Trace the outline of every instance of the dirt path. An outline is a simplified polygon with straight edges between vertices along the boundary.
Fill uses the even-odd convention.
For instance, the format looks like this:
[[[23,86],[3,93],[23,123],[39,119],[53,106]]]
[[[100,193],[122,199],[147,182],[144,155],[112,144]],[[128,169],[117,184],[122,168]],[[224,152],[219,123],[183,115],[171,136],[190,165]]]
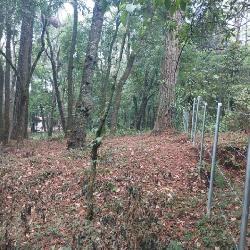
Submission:
[[[84,185],[87,168],[89,164],[89,152],[73,151],[66,151],[64,141],[27,141],[21,150],[11,146],[1,157],[1,194],[2,204],[0,240],[5,244],[22,246],[23,248],[32,247],[48,249],[53,246],[66,246],[76,248],[87,247],[101,249],[160,249],[169,245],[177,246],[179,241],[184,248],[202,247],[201,233],[197,228],[197,221],[201,221],[205,212],[206,186],[196,172],[197,153],[185,136],[170,133],[156,136],[143,135],[116,137],[105,139],[101,148],[96,187],[96,213],[95,220],[91,223],[84,220],[86,207],[83,195],[85,191]]]

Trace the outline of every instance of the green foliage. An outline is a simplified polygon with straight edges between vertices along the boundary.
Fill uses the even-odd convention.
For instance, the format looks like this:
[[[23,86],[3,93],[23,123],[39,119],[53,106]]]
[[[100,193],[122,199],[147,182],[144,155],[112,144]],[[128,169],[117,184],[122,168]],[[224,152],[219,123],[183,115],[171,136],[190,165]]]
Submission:
[[[250,109],[250,99],[249,76],[247,73],[250,69],[246,54],[249,54],[249,49],[245,47],[241,47],[236,43],[232,43],[223,50],[215,51],[198,50],[194,44],[187,45],[183,54],[180,68],[179,81],[177,88],[177,105],[180,107],[187,107],[191,111],[192,102],[193,98],[200,95],[208,104],[208,120],[212,119],[213,124],[216,111],[216,102],[223,102],[222,123],[222,130],[234,129],[247,129],[249,122],[249,118],[248,114]]]
[[[202,219],[197,222],[197,227],[199,231],[200,236],[203,242],[204,247],[207,248],[221,247],[227,249],[234,247],[234,242],[232,242],[231,238],[228,232],[227,233],[225,222],[223,217],[221,216],[214,216],[210,221],[205,215]]]
[[[178,10],[180,10],[185,11],[188,3],[190,1],[186,0],[153,0],[155,6],[158,7],[165,7],[168,12],[172,15]]]
[[[38,77],[40,76],[42,80],[38,80],[38,79],[32,81],[31,86],[29,108],[30,115],[41,115],[41,107],[43,107],[45,115],[49,113],[51,109],[52,97],[52,89],[51,84],[49,81],[48,83],[49,77],[46,79],[45,77],[47,73],[48,76],[49,72],[45,67],[39,65],[36,70],[36,73]]]
[[[144,78],[148,70],[150,77],[155,74],[151,87],[147,90],[148,100],[142,128],[146,130],[153,127],[158,105],[158,94],[161,83],[161,69],[164,56],[166,33],[172,30],[178,30],[178,39],[182,53],[179,59],[180,65],[178,71],[178,82],[176,87],[175,128],[182,129],[182,115],[183,109],[191,111],[193,98],[199,95],[208,102],[208,129],[213,129],[216,103],[220,101],[223,105],[221,131],[244,129],[249,129],[249,112],[250,108],[249,71],[250,67],[249,48],[230,39],[235,32],[226,24],[234,18],[241,5],[236,1],[234,5],[230,2],[222,4],[219,0],[214,1],[166,0],[137,0],[132,2],[115,0],[117,1],[103,1],[107,14],[104,21],[104,25],[98,55],[97,67],[92,88],[93,103],[94,107],[89,124],[89,130],[93,132],[98,123],[103,104],[102,99],[103,84],[107,84],[107,98],[110,94],[110,87],[113,82],[113,75],[117,68],[117,60],[121,43],[126,27],[129,31],[129,38],[127,38],[118,78],[122,75],[127,61],[128,55],[132,50],[136,55],[136,60],[132,72],[123,89],[118,120],[118,134],[135,133],[134,127],[144,88]],[[50,112],[52,103],[51,70],[47,61],[44,56],[35,73],[30,92],[30,115],[40,113],[40,104],[44,107],[45,115]],[[60,88],[65,110],[67,106],[67,66],[72,30],[72,17],[68,17],[63,26],[58,29],[50,28],[54,49],[60,43],[60,61],[59,78]],[[75,102],[77,99],[82,77],[82,64],[84,60],[91,20],[86,8],[80,8],[84,15],[84,20],[80,20],[78,25],[77,48],[74,57],[74,64],[73,73]],[[115,30],[115,26],[117,22],[121,22],[113,49],[111,67],[111,75],[108,83],[104,83],[108,62],[109,47]],[[185,18],[177,29],[178,24],[170,17],[179,10]],[[53,1],[49,14],[54,15],[64,1]],[[44,11],[48,6],[47,1],[41,0],[36,7]],[[40,33],[40,23],[35,21],[35,35],[38,39]],[[40,47],[40,43],[34,43],[33,56],[37,54]],[[59,119],[57,110],[54,118]],[[108,116],[108,126],[111,120]]]
[[[180,243],[176,241],[171,241],[167,248],[167,250],[182,250],[183,249],[181,243]]]

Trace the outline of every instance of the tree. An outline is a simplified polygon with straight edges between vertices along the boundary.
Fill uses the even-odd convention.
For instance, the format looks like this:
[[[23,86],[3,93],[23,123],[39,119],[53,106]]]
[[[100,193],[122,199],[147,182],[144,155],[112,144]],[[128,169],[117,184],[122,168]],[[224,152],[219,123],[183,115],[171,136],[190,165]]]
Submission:
[[[91,26],[89,36],[88,43],[83,69],[82,79],[80,88],[80,92],[76,106],[73,124],[72,129],[70,133],[70,137],[68,140],[68,148],[80,148],[85,146],[86,138],[86,134],[87,124],[92,108],[91,88],[93,77],[94,69],[96,64],[97,52],[102,30],[104,16],[105,10],[105,1],[100,0],[96,0],[95,5],[93,10],[93,14]]]
[[[71,130],[72,129],[73,117],[73,105],[74,101],[73,82],[73,76],[74,60],[74,56],[77,40],[77,35],[78,15],[78,5],[77,0],[74,0],[73,3],[74,12],[73,25],[72,36],[71,40],[71,44],[69,53],[68,70],[67,74],[68,88],[68,111],[67,128],[67,132]]]
[[[62,128],[65,134],[66,134],[66,123],[64,113],[63,105],[59,88],[58,81],[59,62],[60,47],[59,46],[56,59],[55,57],[52,45],[50,40],[50,36],[48,30],[47,33],[47,41],[49,49],[49,53],[47,53],[51,63],[52,72],[53,82],[53,89],[54,87],[57,102],[60,115]]]
[[[7,144],[9,140],[10,126],[10,93],[11,69],[10,64],[6,62],[5,73],[5,99],[4,122],[4,143]],[[6,56],[10,62],[11,60],[12,62],[11,53],[11,43],[12,31],[11,26],[12,14],[9,8],[6,5],[6,14],[7,12],[6,19]]]
[[[135,54],[131,53],[127,62],[126,68],[118,82],[116,84],[114,98],[112,115],[111,116],[111,132],[114,133],[115,133],[117,126],[117,122],[118,114],[120,107],[121,98],[123,85],[124,85],[128,78],[131,72],[135,58]]]
[[[175,89],[177,81],[179,58],[180,49],[179,51],[179,44],[177,35],[178,29],[179,24],[180,26],[180,12],[176,12],[171,19],[170,25],[168,30],[166,34],[165,49],[165,55],[162,67],[162,84],[160,85],[159,100],[158,110],[154,127],[154,132],[160,132],[167,128],[173,127],[173,121],[175,110]]]
[[[150,71],[146,70],[145,75],[142,93],[141,96],[141,102],[139,107],[138,112],[136,112],[135,120],[134,124],[136,129],[139,130],[141,130],[143,125],[145,122],[146,109],[149,99],[152,97],[153,93],[150,93],[150,89],[151,89],[155,82],[156,74],[153,72],[151,77],[149,77],[149,72]]]
[[[3,136],[3,127],[4,125],[3,120],[4,122],[3,115],[3,97],[4,79],[4,73],[2,60],[0,58],[0,141],[2,140]],[[3,5],[4,4],[0,3],[0,9],[1,7],[0,14],[0,40],[2,39],[4,24],[4,20]]]
[[[32,42],[33,35],[33,31],[35,12],[35,4],[33,0],[27,0],[29,1],[21,0],[21,16],[22,20],[19,51],[18,60],[18,64],[17,69],[8,61],[6,55],[4,55],[6,59],[11,65],[15,72],[17,76],[15,98],[13,119],[13,123],[12,138],[20,141],[27,136],[28,118],[29,94],[29,88],[32,77],[38,62],[45,48],[44,38],[48,20],[44,17],[42,24],[42,30],[40,39],[41,43],[41,47],[37,54],[35,60],[31,65],[32,57],[32,50],[33,40]]]
[[[54,119],[54,115],[56,104],[56,97],[54,88],[54,84],[52,82],[53,87],[52,96],[51,107],[51,111],[48,118],[49,118],[48,125],[48,137],[52,137],[53,129]]]
[[[110,76],[112,64],[112,55],[114,46],[117,39],[117,36],[120,24],[119,15],[119,9],[115,16],[115,20],[112,20],[112,29],[113,27],[113,22],[115,22],[115,30],[113,33],[110,43],[108,47],[107,58],[107,66],[106,71],[102,74],[104,74],[101,84],[101,88],[100,107],[100,114],[104,113],[107,96],[108,88],[110,80]]]
[[[25,137],[25,122],[27,118],[28,101],[29,93],[29,75],[31,68],[31,61],[33,30],[35,10],[34,4],[32,0],[27,1],[21,0],[22,7],[21,12],[22,17],[22,21],[20,42],[20,46],[18,60],[18,66],[17,70],[18,76],[16,84],[16,90],[14,108],[14,116],[13,123],[12,138],[20,140]]]

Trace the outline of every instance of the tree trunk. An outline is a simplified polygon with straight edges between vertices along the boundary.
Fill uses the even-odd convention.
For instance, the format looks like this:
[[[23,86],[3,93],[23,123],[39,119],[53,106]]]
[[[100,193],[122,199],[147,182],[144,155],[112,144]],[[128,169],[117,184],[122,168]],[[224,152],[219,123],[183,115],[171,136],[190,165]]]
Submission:
[[[46,132],[46,124],[44,112],[44,108],[41,104],[40,106],[40,110],[42,119],[42,124],[44,132]]]
[[[134,107],[134,120],[132,125],[134,126],[132,127],[136,127],[136,122],[138,115],[139,117],[138,108],[138,102],[136,96],[132,96],[134,97],[131,99],[133,99]]]
[[[107,92],[107,88],[109,83],[110,78],[110,74],[112,63],[112,57],[113,47],[115,43],[117,36],[120,23],[117,19],[116,22],[116,27],[110,44],[109,49],[107,63],[107,69],[104,77],[104,81],[102,82],[101,93],[100,110],[100,114],[102,114],[104,112],[105,108]],[[117,12],[116,19],[118,15],[118,13]]]
[[[122,76],[116,85],[114,97],[113,110],[111,116],[111,133],[115,133],[117,128],[117,124],[118,114],[120,107],[121,98],[123,85],[124,85],[128,78],[131,72],[135,58],[135,54],[131,54],[128,61],[127,62],[126,68]]]
[[[77,0],[74,0],[73,4],[74,12],[73,29],[72,34],[71,47],[69,53],[68,71],[67,75],[68,87],[68,110],[67,129],[67,133],[72,129],[73,117],[73,111],[74,95],[73,91],[74,87],[73,78],[74,58],[74,55],[77,42],[77,35],[78,15],[78,5]]]
[[[0,60],[0,141],[4,140],[3,139],[3,127],[4,125],[3,120],[4,122],[3,115],[3,95],[4,79],[4,72],[2,63]]]
[[[11,77],[10,96],[10,112],[9,116],[10,120],[9,137],[12,135],[13,125],[14,112],[15,94],[15,89],[17,80],[17,76],[15,72],[12,69],[11,73]],[[13,64],[15,67],[15,69],[17,64],[16,55],[15,37],[15,35],[13,32],[11,40],[12,59]]]
[[[177,30],[170,30],[167,32],[166,41],[165,58],[162,67],[162,78],[163,82],[160,87],[159,98],[159,102],[157,114],[154,126],[153,132],[157,133],[162,131],[173,126],[173,122],[175,110],[175,88],[177,80],[178,69],[179,49],[179,45],[177,35]],[[181,15],[177,12],[173,17],[173,20],[177,22],[177,29],[178,27],[180,17],[178,16]]]
[[[2,141],[4,133],[3,128],[4,124],[3,109],[3,95],[4,79],[4,75],[3,64],[0,58],[0,141]],[[4,21],[4,14],[2,10],[3,10],[3,5],[4,4],[0,3],[1,10],[0,11],[0,41],[1,41],[3,33]]]
[[[100,0],[96,0],[95,3],[89,37],[83,69],[83,73],[79,96],[76,107],[72,129],[70,133],[70,137],[68,140],[68,148],[80,148],[85,146],[86,138],[86,134],[87,122],[90,116],[92,108],[91,87],[93,78],[94,70],[96,63],[97,56],[98,46],[100,39],[103,25],[104,15],[103,2]]]
[[[111,90],[111,94],[108,102],[105,106],[105,108],[102,116],[99,122],[99,125],[96,131],[95,138],[93,142],[92,141],[91,159],[92,161],[90,170],[88,178],[88,184],[86,197],[87,203],[87,214],[86,218],[90,220],[93,220],[94,214],[94,201],[95,203],[94,196],[96,177],[96,170],[98,159],[98,148],[100,147],[101,143],[102,137],[101,137],[104,126],[111,106],[114,93],[115,87],[116,86],[112,85]]]
[[[49,48],[49,54],[48,56],[50,60],[52,69],[53,83],[55,91],[56,98],[60,115],[62,128],[65,134],[66,134],[66,125],[64,113],[63,106],[62,102],[59,88],[58,83],[58,66],[55,60],[53,49],[50,39],[49,32],[47,32],[47,40]]]
[[[141,126],[141,124],[142,120],[145,115],[146,106],[147,104],[149,91],[148,86],[149,80],[148,78],[149,74],[148,70],[146,70],[145,75],[143,87],[141,103],[140,104],[139,111],[136,113],[134,125],[137,130],[140,130]]]
[[[52,137],[53,130],[54,120],[54,113],[56,105],[56,97],[54,88],[53,86],[52,97],[51,110],[48,123],[48,137]]]
[[[21,0],[22,10],[22,19],[21,32],[19,53],[18,60],[18,69],[17,69],[19,76],[16,83],[16,92],[15,96],[13,126],[12,135],[13,139],[23,140],[25,133],[25,124],[27,120],[27,116],[29,93],[29,84],[31,65],[32,43],[33,34],[34,14],[35,14],[33,1]]]
[[[10,83],[11,79],[10,77],[11,71],[9,63],[6,63],[5,74],[5,101],[4,120],[4,144],[7,144],[9,140],[10,122]],[[6,18],[6,56],[7,56],[9,61],[11,61],[12,60],[11,55],[11,38],[12,34],[11,27],[11,20],[10,13],[8,13],[8,15]]]
[[[148,100],[148,97],[145,95],[143,95],[140,106],[138,115],[136,121],[135,125],[137,130],[141,130],[142,122],[144,121],[146,109],[147,104]]]
[[[153,93],[150,94],[150,90],[151,88],[154,84],[156,77],[156,72],[153,73],[151,78],[149,79],[148,77],[150,72],[146,71],[145,76],[143,89],[141,102],[140,105],[138,114],[135,125],[137,130],[141,130],[143,126],[144,129],[147,125],[145,124],[146,108],[149,100],[153,95]]]

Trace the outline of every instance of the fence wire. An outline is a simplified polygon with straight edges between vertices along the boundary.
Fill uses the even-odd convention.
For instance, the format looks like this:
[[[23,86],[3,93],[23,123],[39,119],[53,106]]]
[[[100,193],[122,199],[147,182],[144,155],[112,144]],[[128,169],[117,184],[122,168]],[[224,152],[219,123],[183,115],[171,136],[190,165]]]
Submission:
[[[202,139],[204,136],[204,132],[201,131],[201,135],[199,138],[198,135],[200,126],[200,122],[205,123],[205,119],[211,118],[213,117],[206,117],[206,115],[203,115],[203,119],[201,113],[204,109],[204,113],[206,113],[206,109],[209,111],[215,111],[219,109],[220,103],[217,109],[213,107],[205,107],[205,102],[199,97],[196,99],[195,97],[194,101],[192,117],[191,140],[193,144],[198,147],[198,151],[200,156],[199,169],[202,167],[205,153],[207,153],[211,159],[215,156],[210,153],[215,145],[213,145],[212,149],[207,146]],[[234,197],[234,201],[238,201],[236,202],[239,203],[239,207],[243,207],[242,195],[240,193],[232,180],[228,177],[226,175],[216,162],[216,167],[217,173],[219,173],[222,177],[230,191],[230,198]],[[239,249],[238,246],[237,240],[232,231],[230,227],[230,221],[225,213],[222,208],[220,203],[220,199],[214,191],[214,196],[218,200],[217,204],[222,217],[224,220],[227,231],[235,245],[235,249]],[[239,111],[228,111],[227,109],[226,114],[239,114],[245,116],[250,116],[250,113],[247,113]],[[239,151],[238,149],[235,153],[236,153],[245,160],[248,157]],[[200,108],[196,106],[200,98]],[[231,145],[226,145],[228,146],[235,150],[235,148]],[[217,115],[217,123],[218,121],[218,113],[220,117],[220,113],[218,111]],[[217,150],[215,153],[218,154]],[[242,249],[240,244],[240,249]],[[184,130],[187,131],[187,129]]]

